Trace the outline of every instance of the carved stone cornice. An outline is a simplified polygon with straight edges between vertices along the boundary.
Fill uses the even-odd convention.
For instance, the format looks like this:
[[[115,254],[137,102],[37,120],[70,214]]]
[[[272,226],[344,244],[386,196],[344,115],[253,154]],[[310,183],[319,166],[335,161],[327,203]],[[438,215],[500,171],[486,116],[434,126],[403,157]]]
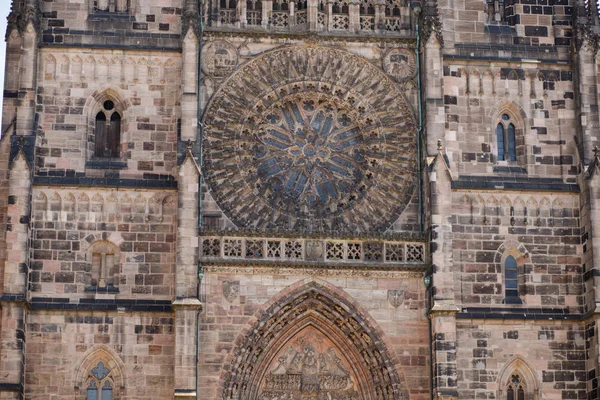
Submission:
[[[292,41],[299,40],[309,41],[316,44],[331,45],[332,41],[348,42],[369,43],[380,45],[383,43],[404,44],[409,44],[413,45],[416,41],[416,36],[395,36],[388,33],[385,35],[365,35],[348,33],[344,34],[338,34],[334,32],[323,32],[319,33],[309,32],[288,32],[284,33],[278,32],[260,31],[234,30],[230,28],[205,27],[205,33],[215,38],[230,39],[240,38],[245,39],[274,39],[278,40],[285,39]]]
[[[390,269],[356,268],[349,266],[340,266],[340,268],[333,268],[328,265],[322,265],[318,267],[302,265],[268,265],[264,263],[257,265],[226,263],[219,264],[215,263],[203,263],[203,269],[205,274],[229,274],[236,275],[240,274],[259,275],[278,275],[287,276],[294,275],[322,277],[326,276],[333,277],[356,277],[367,278],[422,279],[425,273],[423,270],[402,270]]]

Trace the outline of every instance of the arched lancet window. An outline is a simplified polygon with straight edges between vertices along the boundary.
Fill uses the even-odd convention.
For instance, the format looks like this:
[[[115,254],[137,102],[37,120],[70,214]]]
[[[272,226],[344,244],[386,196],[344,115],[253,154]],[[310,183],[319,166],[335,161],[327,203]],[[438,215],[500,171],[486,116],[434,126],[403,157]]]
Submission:
[[[106,368],[103,362],[99,362],[90,372],[89,381],[87,388],[87,393],[86,400],[113,400],[113,387],[114,385],[110,370]]]
[[[498,161],[516,161],[516,129],[514,124],[512,123],[511,118],[508,114],[503,114],[500,121],[496,127],[496,132],[498,152]]]
[[[95,133],[94,156],[100,158],[118,158],[120,154],[121,128],[122,120],[121,116],[115,108],[114,102],[110,100],[105,100],[101,110],[96,114],[95,121]]]
[[[506,258],[504,262],[504,271],[505,289],[505,293],[506,303],[520,303],[519,295],[518,290],[518,279],[517,262],[515,258],[511,255]]]
[[[526,391],[522,382],[521,377],[517,374],[514,375],[513,374],[506,390],[506,400],[529,400],[526,395]]]

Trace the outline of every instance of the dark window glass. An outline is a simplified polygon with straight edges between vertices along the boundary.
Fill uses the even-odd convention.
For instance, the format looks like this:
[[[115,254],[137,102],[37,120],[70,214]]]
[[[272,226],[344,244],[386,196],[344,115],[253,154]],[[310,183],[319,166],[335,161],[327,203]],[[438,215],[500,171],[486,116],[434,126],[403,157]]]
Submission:
[[[518,400],[525,400],[525,393],[522,387],[519,387],[517,394],[518,392]]]
[[[511,161],[516,161],[516,146],[515,127],[513,124],[509,124],[508,128],[507,137],[507,148],[509,156],[510,157],[506,157]]]
[[[512,387],[509,387],[507,391],[507,400],[515,400],[514,393],[514,391]]]
[[[121,122],[121,116],[116,112],[112,114],[110,124],[110,129],[108,137],[108,141],[107,146],[109,150],[111,157],[118,157],[119,153]]]
[[[505,293],[506,297],[518,297],[518,281],[517,264],[516,259],[512,256],[508,256],[506,260],[504,265],[505,283]]]
[[[499,123],[497,126],[496,134],[497,134],[498,159],[498,160],[501,161],[505,160],[504,155],[504,148],[505,144],[504,137],[504,129],[503,125]]]
[[[95,126],[95,157],[105,157],[106,135],[106,117],[103,112],[99,112],[96,117]]]

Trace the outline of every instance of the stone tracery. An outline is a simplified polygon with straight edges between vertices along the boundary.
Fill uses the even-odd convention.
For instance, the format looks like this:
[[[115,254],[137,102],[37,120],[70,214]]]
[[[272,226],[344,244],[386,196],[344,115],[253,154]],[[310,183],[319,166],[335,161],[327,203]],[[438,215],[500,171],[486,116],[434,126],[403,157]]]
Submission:
[[[232,75],[215,95],[204,116],[206,138],[205,153],[207,179],[220,206],[240,227],[363,231],[371,229],[386,229],[401,212],[409,199],[414,182],[414,117],[402,94],[383,72],[365,60],[344,51],[321,47],[296,47],[275,50],[249,62]]]

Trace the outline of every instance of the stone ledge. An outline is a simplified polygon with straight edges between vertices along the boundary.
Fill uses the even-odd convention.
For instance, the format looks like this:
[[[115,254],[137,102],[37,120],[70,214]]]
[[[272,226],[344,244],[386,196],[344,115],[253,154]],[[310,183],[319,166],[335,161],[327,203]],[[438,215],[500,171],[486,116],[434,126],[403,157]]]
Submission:
[[[471,190],[475,189],[492,190],[508,190],[531,191],[543,191],[579,193],[580,189],[579,185],[566,183],[559,179],[549,178],[535,178],[518,176],[502,177],[478,176],[462,176],[458,179],[451,182],[451,189],[467,189]]]
[[[172,305],[174,309],[179,308],[193,308],[202,309],[202,303],[197,298],[191,297],[193,298],[179,298],[172,303]]]
[[[141,300],[119,299],[79,299],[79,303],[70,303],[70,299],[66,298],[55,298],[33,297],[28,305],[31,310],[67,310],[80,311],[129,311],[152,312],[172,312],[173,308],[170,300]]]
[[[196,398],[196,390],[192,389],[175,389],[174,392],[174,399],[176,400],[181,399],[185,399]]]
[[[35,176],[33,179],[33,185],[62,186],[83,186],[104,187],[137,188],[160,189],[177,189],[177,181],[172,180],[138,179],[101,178],[66,177],[45,177]]]

